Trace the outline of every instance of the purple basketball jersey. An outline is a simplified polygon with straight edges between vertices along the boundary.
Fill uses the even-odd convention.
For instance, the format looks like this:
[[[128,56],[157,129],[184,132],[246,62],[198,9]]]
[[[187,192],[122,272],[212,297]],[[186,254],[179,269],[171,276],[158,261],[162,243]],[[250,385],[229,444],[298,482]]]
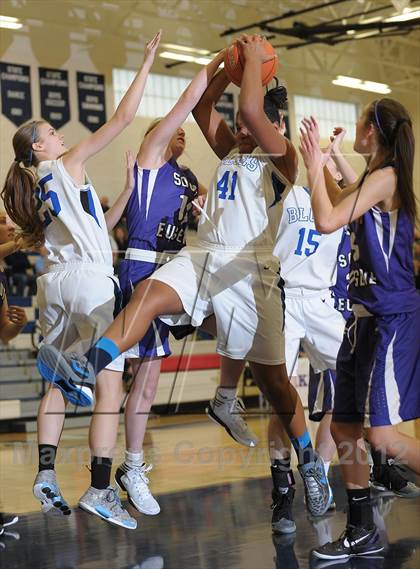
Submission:
[[[146,169],[138,168],[137,163],[134,169],[135,179],[135,186],[126,208],[126,212],[129,240],[128,247],[160,252],[164,251],[171,252],[179,251],[185,244],[185,232],[187,224],[188,212],[192,206],[191,201],[196,198],[198,190],[198,180],[191,171],[180,167],[175,160],[171,159],[158,169]]]
[[[383,212],[378,207],[373,207],[357,220],[351,224],[351,245],[352,251],[349,278],[349,296],[352,304],[361,304],[371,313],[377,316],[415,311],[420,305],[420,297],[415,289],[413,259],[413,246],[414,230],[413,225],[406,212],[402,208],[389,212]]]
[[[352,313],[350,300],[348,294],[349,274],[350,260],[351,254],[350,233],[347,228],[344,228],[342,238],[337,251],[337,277],[336,284],[330,289],[333,293],[335,301],[335,308],[342,314],[346,321]]]

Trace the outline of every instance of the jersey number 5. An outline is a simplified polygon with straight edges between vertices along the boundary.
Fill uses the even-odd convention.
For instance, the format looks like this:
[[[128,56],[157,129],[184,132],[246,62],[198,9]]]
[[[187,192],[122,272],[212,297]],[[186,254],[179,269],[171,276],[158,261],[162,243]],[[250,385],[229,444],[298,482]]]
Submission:
[[[234,200],[235,198],[235,192],[237,181],[237,176],[238,172],[236,171],[232,172],[226,171],[217,183],[217,189],[219,192],[219,199],[223,199]],[[232,173],[232,177],[230,180],[230,175]]]
[[[313,229],[309,229],[305,239],[307,243],[310,247],[303,248],[305,237],[306,232],[306,228],[302,227],[299,231],[299,238],[297,246],[294,252],[295,254],[301,256],[304,252],[305,256],[309,256],[315,253],[319,245],[319,241],[316,240],[315,237],[320,237],[321,233]]]
[[[51,173],[39,180],[38,184],[35,191],[35,196],[37,200],[37,209],[39,210],[44,202],[50,201],[52,207],[49,207],[48,210],[44,212],[44,218],[43,223],[44,227],[48,226],[52,221],[51,214],[55,217],[59,214],[61,210],[61,206],[58,198],[57,193],[51,190],[46,192],[45,189],[45,185],[54,178]]]

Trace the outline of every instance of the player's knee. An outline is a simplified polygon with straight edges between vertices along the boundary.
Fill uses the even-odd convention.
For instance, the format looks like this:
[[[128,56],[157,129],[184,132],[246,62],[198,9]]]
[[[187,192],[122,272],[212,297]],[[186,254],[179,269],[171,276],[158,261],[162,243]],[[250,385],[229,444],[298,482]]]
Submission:
[[[134,303],[141,311],[143,315],[147,314],[152,319],[161,314],[160,309],[161,299],[155,283],[155,281],[147,279],[138,284],[135,288],[131,298],[130,303]]]
[[[371,428],[365,431],[366,436],[371,446],[375,448],[379,449],[386,444],[388,438],[387,433],[382,432],[381,429]]]

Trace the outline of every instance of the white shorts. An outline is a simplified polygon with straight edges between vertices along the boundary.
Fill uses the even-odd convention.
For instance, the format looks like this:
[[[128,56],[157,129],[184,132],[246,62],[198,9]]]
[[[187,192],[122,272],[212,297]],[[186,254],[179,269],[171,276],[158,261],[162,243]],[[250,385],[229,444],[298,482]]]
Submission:
[[[109,267],[100,265],[75,263],[57,266],[57,270],[52,270],[37,279],[37,300],[41,330],[43,337],[43,343],[53,345],[61,351],[75,351],[79,353],[85,353],[105,331],[113,321],[119,306],[119,287],[118,280],[112,273]],[[105,368],[116,371],[124,371],[124,359],[120,356]]]
[[[334,300],[329,289],[313,292],[302,288],[290,289],[285,288],[285,305],[286,365],[289,377],[297,375],[297,361],[300,343],[309,359],[311,365],[315,371],[323,371],[327,369],[335,370],[337,354],[342,342],[345,324],[345,319],[334,307]]]
[[[279,278],[277,273],[279,265],[278,260],[269,253],[254,252],[208,251],[193,247],[185,247],[173,259],[153,273],[149,278],[163,282],[175,290],[180,298],[187,316],[161,316],[161,320],[170,325],[191,324],[199,327],[205,318],[214,313],[217,326],[217,352],[233,359],[245,359],[249,361],[269,365],[277,365],[285,362],[283,324],[283,309],[281,297],[281,290],[277,285]]]

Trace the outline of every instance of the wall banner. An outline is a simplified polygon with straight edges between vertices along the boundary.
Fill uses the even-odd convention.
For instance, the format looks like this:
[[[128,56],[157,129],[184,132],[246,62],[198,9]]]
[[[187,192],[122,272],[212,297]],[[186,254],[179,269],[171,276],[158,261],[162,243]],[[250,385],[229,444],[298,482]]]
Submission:
[[[31,119],[32,115],[31,84],[30,83],[30,67],[26,65],[14,64],[12,63],[0,62],[0,79],[1,91],[2,113],[17,127]]]
[[[42,118],[49,122],[54,128],[59,129],[70,120],[69,84],[68,79],[68,71],[57,69],[39,68],[40,101],[41,103],[41,114]]]
[[[77,72],[77,86],[78,98],[79,120],[82,124],[92,132],[94,132],[106,122],[105,95],[105,80],[104,75],[95,74],[91,73]]]

